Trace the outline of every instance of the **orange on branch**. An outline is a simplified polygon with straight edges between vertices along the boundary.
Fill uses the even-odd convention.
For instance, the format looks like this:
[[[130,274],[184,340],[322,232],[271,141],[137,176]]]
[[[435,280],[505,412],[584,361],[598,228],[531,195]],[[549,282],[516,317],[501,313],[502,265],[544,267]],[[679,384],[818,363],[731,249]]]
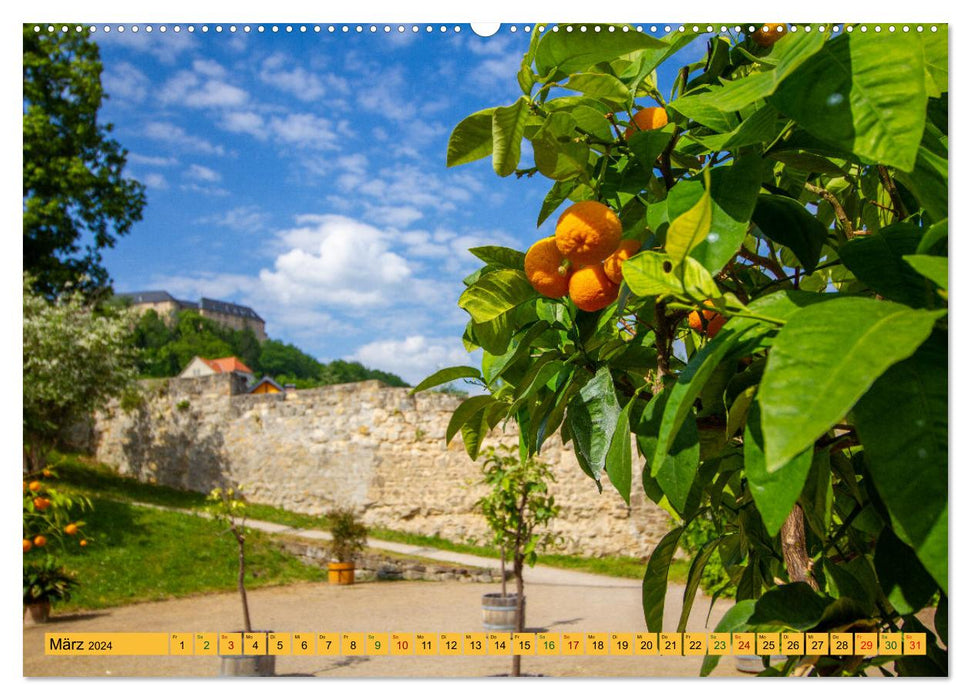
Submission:
[[[40,497],[36,497],[33,501],[34,507],[38,510],[42,511],[47,509],[50,504],[50,500],[46,498]]]
[[[68,535],[75,535],[78,531],[78,527],[75,523],[71,523],[64,527],[64,532]]]
[[[615,284],[606,274],[601,264],[582,268],[574,272],[570,279],[569,290],[570,298],[579,309],[590,312],[598,311],[604,308],[617,299],[619,291],[619,285]]]
[[[79,541],[79,545],[82,547],[84,547],[88,545],[88,544],[87,540],[83,539]]]
[[[722,327],[726,321],[725,317],[713,310],[704,310],[699,313],[698,311],[693,311],[689,314],[688,319],[689,326],[697,332],[706,335],[709,339],[714,337]],[[714,308],[709,300],[705,302],[705,306],[709,308]]]
[[[576,266],[599,264],[604,259],[615,251],[621,239],[623,227],[615,212],[607,206],[594,200],[586,200],[574,204],[567,208],[559,218],[555,232],[556,245],[560,253]]]
[[[637,131],[648,131],[661,128],[667,125],[668,119],[665,108],[659,107],[648,107],[638,111],[633,115],[630,126],[628,126],[624,133],[625,139],[629,139],[630,135]]]
[[[547,297],[558,298],[566,295],[568,291],[569,271],[568,262],[559,251],[554,237],[548,237],[538,241],[532,245],[526,253],[524,266],[527,277],[530,283],[537,292]]]
[[[42,535],[37,535],[33,541],[34,546],[39,547],[44,547],[47,542],[47,538]]]
[[[23,539],[23,551],[24,553],[28,552],[32,548],[32,544],[30,540],[28,539]]]
[[[762,25],[753,33],[749,35],[756,44],[763,47],[770,47],[780,39],[788,32],[786,23],[767,24]]]
[[[37,481],[33,481],[28,485],[29,490],[33,492],[37,492],[41,491],[42,487],[41,482]]]
[[[639,241],[629,239],[622,240],[617,249],[603,261],[603,265],[605,273],[610,280],[619,285],[623,281],[622,270],[622,264],[640,250],[641,244]]]

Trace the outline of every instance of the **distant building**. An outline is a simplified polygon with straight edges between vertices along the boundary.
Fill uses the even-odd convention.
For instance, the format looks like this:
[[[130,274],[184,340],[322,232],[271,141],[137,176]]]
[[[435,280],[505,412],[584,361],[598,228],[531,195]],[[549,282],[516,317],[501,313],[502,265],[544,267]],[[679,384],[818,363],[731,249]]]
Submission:
[[[252,383],[254,379],[253,371],[236,357],[230,357],[214,359],[209,359],[195,356],[187,365],[178,376],[182,378],[192,378],[224,373],[234,373],[246,379],[247,384]]]
[[[261,394],[284,393],[285,389],[282,387],[270,377],[264,377],[249,390],[249,393],[254,394]]]
[[[186,310],[197,311],[202,317],[210,319],[219,324],[236,330],[250,329],[261,342],[267,339],[265,331],[265,321],[250,307],[203,297],[199,303],[176,299],[166,291],[144,291],[116,294],[118,298],[129,300],[134,308],[141,312],[153,310],[162,318],[174,319],[179,311]]]

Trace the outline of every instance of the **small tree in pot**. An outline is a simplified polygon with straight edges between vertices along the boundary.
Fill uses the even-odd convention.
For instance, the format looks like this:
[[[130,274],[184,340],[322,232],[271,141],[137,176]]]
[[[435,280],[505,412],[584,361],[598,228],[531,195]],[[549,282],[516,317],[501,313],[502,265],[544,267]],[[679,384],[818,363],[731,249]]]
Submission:
[[[354,583],[355,560],[365,549],[367,542],[367,529],[351,508],[338,508],[330,511],[327,515],[330,525],[331,542],[330,547],[331,562],[328,566],[328,582],[332,584],[347,585]]]
[[[242,605],[243,617],[243,633],[253,632],[245,583],[246,505],[242,486],[224,488],[214,488],[207,497],[206,510],[214,519],[227,527],[223,534],[232,534],[238,546],[238,565],[237,586]],[[241,676],[273,676],[275,669],[275,657],[271,655],[253,656],[239,656],[222,656],[222,675]]]
[[[525,625],[525,604],[523,574],[524,565],[533,566],[540,551],[555,542],[555,536],[549,532],[539,532],[559,513],[553,497],[548,491],[548,484],[555,480],[550,465],[533,458],[521,460],[512,447],[502,445],[484,451],[483,482],[491,491],[477,502],[477,506],[483,513],[493,533],[493,543],[500,548],[502,576],[502,598],[506,599],[506,561],[511,557],[516,590],[514,631],[523,632]],[[513,655],[512,676],[520,676],[520,655]]]

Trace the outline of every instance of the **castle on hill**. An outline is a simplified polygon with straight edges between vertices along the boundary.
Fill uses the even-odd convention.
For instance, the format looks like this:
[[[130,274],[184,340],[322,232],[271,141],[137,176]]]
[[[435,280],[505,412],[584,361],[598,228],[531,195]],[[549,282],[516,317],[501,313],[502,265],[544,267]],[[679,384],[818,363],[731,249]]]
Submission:
[[[177,299],[165,291],[142,291],[116,294],[117,298],[129,301],[134,309],[142,313],[152,309],[162,318],[174,319],[180,310],[196,310],[202,317],[210,319],[219,324],[237,330],[250,329],[261,342],[267,339],[265,331],[265,321],[250,307],[203,297],[198,303]]]

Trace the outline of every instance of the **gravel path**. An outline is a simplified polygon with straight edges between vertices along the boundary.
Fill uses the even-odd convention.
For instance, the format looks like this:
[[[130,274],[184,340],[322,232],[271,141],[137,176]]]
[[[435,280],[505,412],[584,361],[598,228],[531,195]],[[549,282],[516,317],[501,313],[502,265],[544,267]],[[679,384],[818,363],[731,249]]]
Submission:
[[[309,583],[255,590],[249,593],[252,620],[256,628],[284,632],[482,632],[480,596],[497,590],[497,585],[447,582],[375,582],[343,586]],[[219,659],[214,657],[45,657],[42,650],[45,632],[222,632],[240,629],[241,615],[238,594],[226,593],[139,604],[92,612],[52,616],[49,625],[23,628],[24,676],[214,676],[219,674]],[[644,630],[640,581],[541,566],[526,570],[527,631],[576,632],[635,632]],[[508,673],[508,657],[317,657],[278,656],[276,675],[343,677],[483,677]],[[701,657],[523,657],[522,672],[552,676],[608,677],[697,676]],[[370,539],[372,548],[470,566],[499,567],[497,560],[435,549]],[[730,601],[716,601],[709,626],[705,622],[711,600],[698,594],[687,629],[691,631],[709,631],[731,605]],[[247,522],[255,529],[313,539],[328,539],[330,534],[259,521]],[[665,627],[672,630],[679,615],[683,586],[670,586],[665,606]],[[728,658],[717,667],[713,675],[739,675]]]

